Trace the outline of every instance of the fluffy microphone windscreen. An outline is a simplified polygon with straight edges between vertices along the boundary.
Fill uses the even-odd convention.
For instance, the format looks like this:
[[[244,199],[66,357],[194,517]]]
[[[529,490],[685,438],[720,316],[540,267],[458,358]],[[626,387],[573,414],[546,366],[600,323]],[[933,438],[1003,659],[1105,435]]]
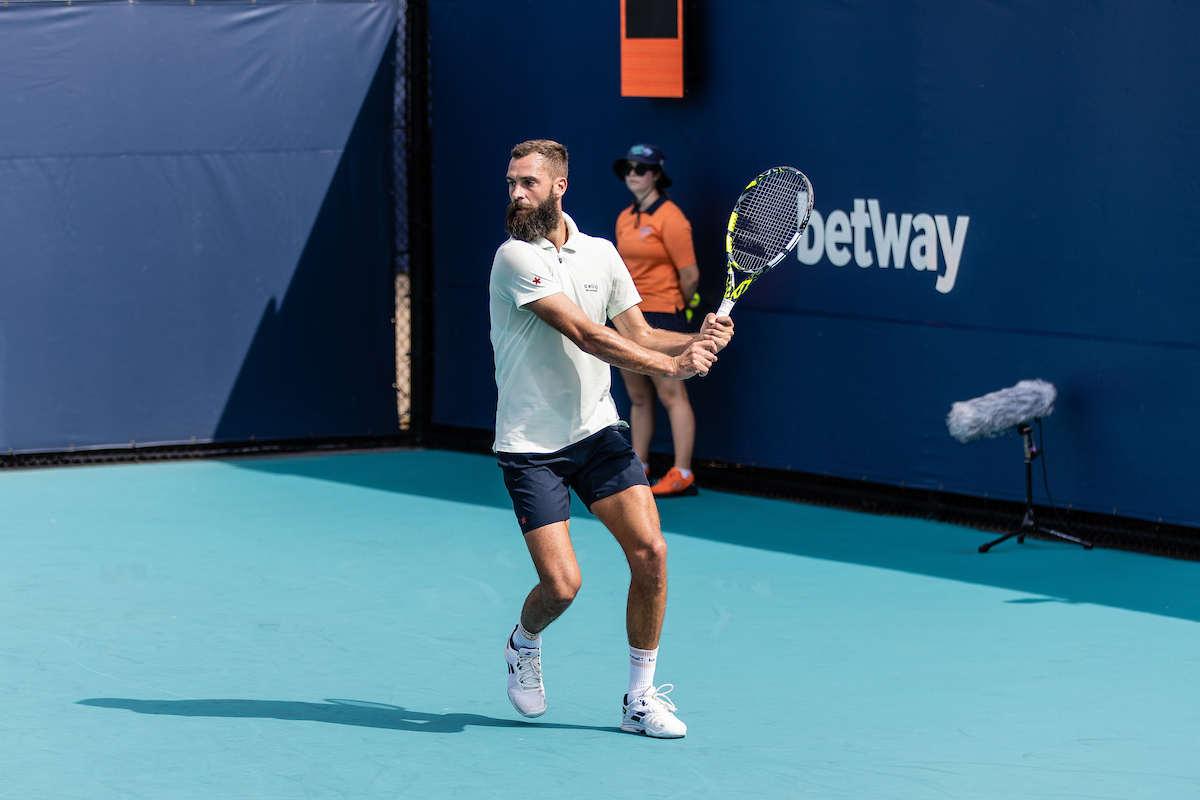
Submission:
[[[954,402],[946,420],[949,433],[963,444],[979,438],[992,438],[1030,419],[1048,416],[1052,413],[1057,392],[1053,384],[1040,380],[1023,380],[1013,386],[966,401]]]

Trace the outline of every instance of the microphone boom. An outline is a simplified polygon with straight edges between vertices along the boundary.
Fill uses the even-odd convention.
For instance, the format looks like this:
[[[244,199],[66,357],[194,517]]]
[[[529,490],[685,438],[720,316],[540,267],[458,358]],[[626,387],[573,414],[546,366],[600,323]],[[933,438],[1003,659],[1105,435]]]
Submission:
[[[1014,386],[972,399],[953,403],[946,420],[949,433],[963,444],[979,438],[993,438],[1030,419],[1050,416],[1057,393],[1053,384],[1042,380],[1022,380]]]

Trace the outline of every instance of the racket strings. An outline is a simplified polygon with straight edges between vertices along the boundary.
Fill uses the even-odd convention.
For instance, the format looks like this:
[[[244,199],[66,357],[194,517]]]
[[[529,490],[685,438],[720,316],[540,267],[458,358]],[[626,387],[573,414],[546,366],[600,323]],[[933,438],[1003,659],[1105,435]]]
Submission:
[[[738,205],[738,217],[732,231],[733,259],[739,269],[749,273],[760,272],[770,267],[777,256],[789,249],[798,227],[798,214],[801,193],[808,194],[807,180],[793,171],[780,171],[763,176],[743,197]]]

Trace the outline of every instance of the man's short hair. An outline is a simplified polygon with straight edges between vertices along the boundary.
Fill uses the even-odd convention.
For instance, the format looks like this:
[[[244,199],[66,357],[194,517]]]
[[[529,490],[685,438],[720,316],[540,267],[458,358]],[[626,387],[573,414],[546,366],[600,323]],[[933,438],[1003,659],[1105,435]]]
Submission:
[[[568,155],[566,147],[555,141],[544,139],[527,140],[517,145],[511,151],[511,159],[520,159],[532,154],[539,154],[544,157],[546,166],[552,178],[567,177],[568,171]]]

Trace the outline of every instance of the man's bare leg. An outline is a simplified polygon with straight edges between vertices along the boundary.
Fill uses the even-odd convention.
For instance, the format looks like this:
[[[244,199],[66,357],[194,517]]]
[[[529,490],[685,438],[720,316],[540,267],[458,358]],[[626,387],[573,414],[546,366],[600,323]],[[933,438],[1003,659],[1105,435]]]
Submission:
[[[543,630],[569,607],[580,589],[582,578],[570,539],[569,520],[534,529],[525,534],[525,541],[539,576],[539,582],[527,596],[521,614],[521,624],[529,633],[537,634]]]
[[[525,534],[526,543],[539,576],[539,582],[527,597],[522,610],[520,624],[514,631],[506,645],[505,654],[508,665],[508,695],[515,708],[524,716],[537,717],[546,711],[546,702],[540,662],[540,632],[568,608],[581,586],[581,577],[569,535],[569,520],[540,527]]]
[[[686,735],[686,725],[673,715],[676,707],[667,696],[671,685],[653,686],[653,677],[667,596],[667,549],[653,496],[648,486],[637,485],[594,503],[590,509],[613,534],[624,551],[631,570],[631,581],[627,604],[627,629],[630,646],[630,690],[624,697],[622,730],[660,738],[677,738]]]
[[[627,603],[627,631],[630,646],[651,651],[658,647],[667,600],[667,547],[661,531],[657,507],[648,486],[632,486],[592,504],[591,511],[609,529],[624,551],[631,571],[631,580]]]

